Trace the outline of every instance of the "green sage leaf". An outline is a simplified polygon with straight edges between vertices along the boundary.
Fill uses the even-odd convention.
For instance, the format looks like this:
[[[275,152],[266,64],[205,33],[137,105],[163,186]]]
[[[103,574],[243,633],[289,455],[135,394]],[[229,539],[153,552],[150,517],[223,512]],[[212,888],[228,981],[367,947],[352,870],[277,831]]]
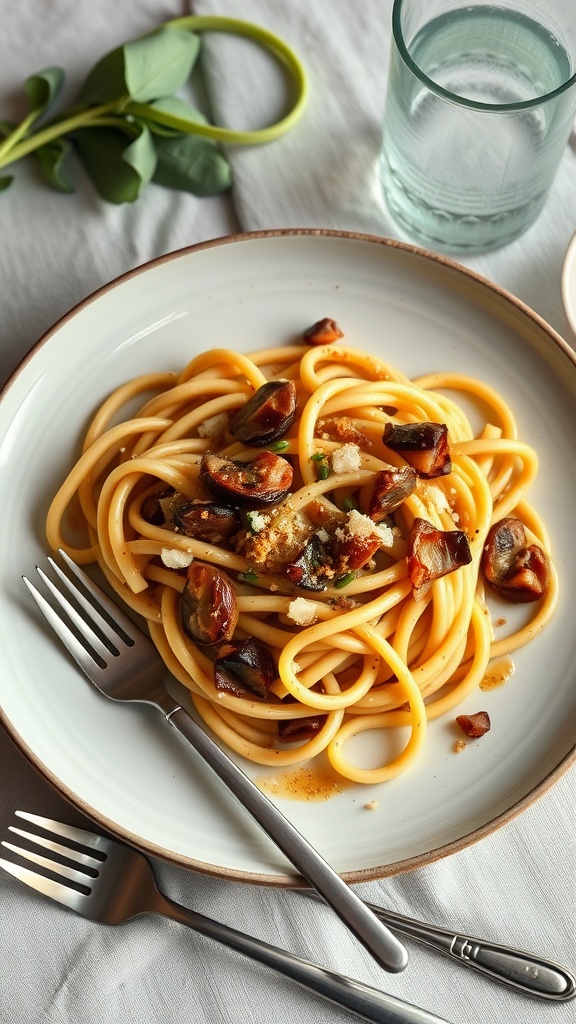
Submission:
[[[87,106],[119,100],[126,96],[127,90],[125,79],[124,47],[120,47],[101,59],[90,72],[79,93],[78,102]]]
[[[84,166],[96,189],[103,199],[116,204],[135,201],[152,178],[156,165],[156,153],[150,133],[144,125],[134,125],[133,129],[137,134],[133,141],[127,143],[126,133],[114,128],[94,128],[82,129],[75,134],[74,140]]]
[[[155,142],[157,157],[157,163],[153,178],[154,182],[163,186],[193,193],[199,196],[209,196],[218,194],[230,188],[232,183],[232,175],[230,165],[215,143],[211,140],[192,135],[185,135],[171,138],[156,137]]]
[[[64,174],[64,165],[72,149],[72,145],[68,139],[60,138],[36,150],[35,154],[38,159],[41,170],[47,181],[56,189],[65,193],[73,193],[74,189]]]
[[[159,97],[170,95],[182,87],[190,75],[198,54],[200,44],[198,36],[183,29],[172,26],[164,26],[154,32],[125,44],[104,57],[97,63],[88,76],[79,94],[78,101],[88,105],[106,103],[129,96],[136,101],[146,103]]]
[[[65,77],[63,69],[59,67],[50,67],[28,77],[23,85],[29,101],[32,112],[38,117],[49,109],[57,97],[62,87]]]

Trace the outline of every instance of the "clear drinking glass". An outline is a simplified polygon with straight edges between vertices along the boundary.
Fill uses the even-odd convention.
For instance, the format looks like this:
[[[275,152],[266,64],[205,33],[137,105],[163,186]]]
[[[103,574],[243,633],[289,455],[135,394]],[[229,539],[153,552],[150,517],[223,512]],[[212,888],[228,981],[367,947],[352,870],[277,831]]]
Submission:
[[[501,246],[524,232],[540,212],[567,143],[576,110],[576,0],[504,0],[498,5],[476,0],[394,0],[393,33],[383,138],[382,177],[385,197],[392,217],[410,234],[430,246],[454,251],[477,252]]]

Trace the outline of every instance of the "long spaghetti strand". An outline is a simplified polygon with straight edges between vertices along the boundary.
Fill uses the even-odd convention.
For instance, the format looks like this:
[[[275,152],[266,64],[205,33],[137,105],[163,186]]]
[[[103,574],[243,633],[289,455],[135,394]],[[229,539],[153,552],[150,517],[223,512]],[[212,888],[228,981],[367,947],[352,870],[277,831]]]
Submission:
[[[341,344],[267,348],[246,356],[221,347],[194,357],[182,371],[144,374],[118,388],[97,410],[81,443],[81,454],[52,501],[46,523],[48,543],[83,564],[98,563],[111,586],[142,616],[169,671],[187,688],[198,713],[224,744],[257,764],[288,766],[323,753],[340,776],[366,785],[390,780],[415,763],[426,740],[427,723],[457,707],[480,683],[491,659],[512,653],[542,630],[555,611],[559,583],[553,565],[546,595],[527,609],[523,621],[504,638],[496,641],[480,567],[489,529],[509,515],[522,521],[530,541],[551,555],[546,525],[525,497],[539,469],[536,452],[519,438],[514,416],[503,397],[486,384],[466,375],[437,372],[412,380],[381,359]],[[145,512],[150,497],[175,493],[181,501],[208,500],[200,469],[207,452],[245,463],[265,450],[279,451],[293,465],[292,491],[270,518],[268,509],[256,519],[295,519],[327,503],[342,518],[356,510],[366,518],[369,492],[379,472],[405,466],[405,460],[382,442],[385,424],[417,424],[427,421],[447,426],[452,472],[430,479],[420,478],[414,491],[382,525],[382,545],[366,565],[311,592],[271,564],[254,565],[243,546],[189,536],[170,522],[156,522]],[[197,642],[185,630],[180,612],[187,564],[197,560],[228,576],[237,590],[238,616],[234,644],[251,637],[268,648],[278,674],[266,695],[218,688],[214,670],[215,651]],[[230,431],[230,420],[267,381],[294,381],[298,413],[276,449],[242,443]],[[406,538],[414,520],[424,520],[438,531],[463,530],[469,540],[470,562],[418,591],[408,573]],[[358,767],[347,757],[346,746],[354,736],[370,730],[382,735],[380,764],[371,768]],[[337,456],[345,446],[356,450],[355,466],[334,471]],[[484,412],[484,423],[473,429],[467,409],[471,402]],[[303,601],[307,617],[301,621],[293,609]],[[399,730],[397,742],[385,743],[392,730]],[[282,729],[301,724],[303,732]]]

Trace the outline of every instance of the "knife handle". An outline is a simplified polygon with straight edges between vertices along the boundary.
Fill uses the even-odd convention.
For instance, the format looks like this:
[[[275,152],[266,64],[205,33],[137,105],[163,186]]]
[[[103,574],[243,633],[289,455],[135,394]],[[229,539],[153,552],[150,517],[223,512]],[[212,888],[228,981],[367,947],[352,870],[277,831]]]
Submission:
[[[459,934],[447,929],[433,926],[404,916],[368,903],[377,916],[395,930],[445,954],[452,959],[489,977],[530,995],[553,1001],[568,1001],[576,996],[576,978],[568,969],[555,962],[516,948],[474,937]]]

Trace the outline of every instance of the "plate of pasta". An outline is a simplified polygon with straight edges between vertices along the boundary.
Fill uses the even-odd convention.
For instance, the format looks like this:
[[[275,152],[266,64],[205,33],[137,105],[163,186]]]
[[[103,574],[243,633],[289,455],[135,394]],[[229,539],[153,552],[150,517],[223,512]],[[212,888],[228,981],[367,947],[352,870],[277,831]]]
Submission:
[[[0,526],[2,617],[0,624],[0,712],[4,725],[29,760],[55,787],[96,821],[151,854],[216,875],[276,885],[298,885],[290,865],[175,733],[142,706],[109,703],[85,682],[28,602],[21,581],[50,550],[63,549],[107,587],[148,632],[163,657],[170,689],[349,882],[402,872],[457,851],[506,823],[536,799],[575,761],[576,647],[570,597],[576,583],[571,495],[575,440],[576,359],[570,347],[520,301],[450,260],[396,241],[348,233],[286,230],[216,240],[173,253],[124,276],[85,300],[41,340],[8,384],[0,404],[0,442],[4,511]]]

